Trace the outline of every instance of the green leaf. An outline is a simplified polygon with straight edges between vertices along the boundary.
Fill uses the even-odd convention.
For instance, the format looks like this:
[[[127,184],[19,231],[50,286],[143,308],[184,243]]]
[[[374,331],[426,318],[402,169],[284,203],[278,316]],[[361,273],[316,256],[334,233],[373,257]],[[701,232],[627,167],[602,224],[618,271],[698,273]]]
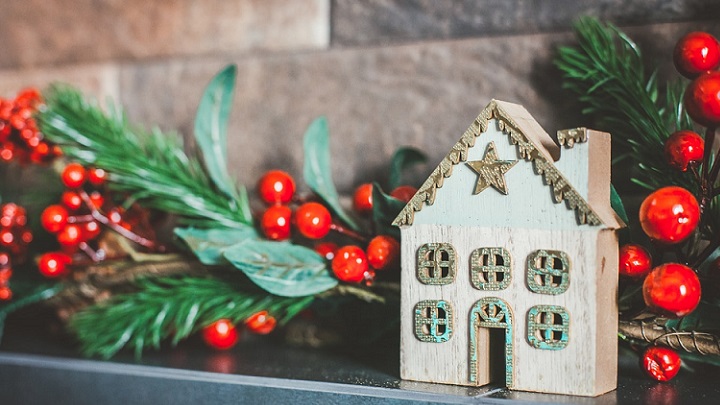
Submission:
[[[248,240],[225,250],[224,255],[229,262],[242,271],[255,283],[263,289],[272,294],[285,297],[297,297],[313,295],[335,287],[339,282],[331,276],[327,269],[325,260],[313,250],[300,246],[282,242],[275,242],[256,240]]]
[[[251,226],[242,226],[234,228],[219,228],[209,229],[187,228],[175,228],[174,233],[184,241],[203,264],[210,265],[218,265],[228,263],[222,255],[225,249],[238,243],[251,239],[259,238],[257,232]]]
[[[610,188],[610,196],[611,206],[621,219],[627,224],[629,224],[629,219],[623,203],[621,199],[614,186],[611,183]]]
[[[240,200],[245,216],[249,219],[249,209],[245,209],[246,202],[238,191],[228,171],[227,164],[227,122],[232,105],[237,69],[235,65],[228,65],[214,77],[205,90],[200,102],[195,119],[195,139],[203,155],[203,161],[208,172],[215,185],[230,198]]]
[[[392,236],[399,240],[401,231],[396,227],[392,226],[392,222],[406,205],[404,202],[386,194],[378,184],[374,182],[373,187],[373,207],[372,211],[373,219],[378,233]]]
[[[329,135],[326,117],[320,117],[313,121],[304,134],[304,152],[305,156],[303,173],[305,182],[329,207],[338,216],[352,229],[358,231],[359,227],[352,217],[344,211],[340,203],[338,194],[333,182],[330,159]]]
[[[427,159],[426,155],[418,149],[410,147],[401,147],[395,151],[391,159],[390,172],[388,183],[388,187],[392,190],[401,185],[401,179],[403,171],[416,164],[425,163]]]
[[[52,284],[44,283],[38,283],[27,281],[11,280],[11,285],[14,296],[12,300],[6,303],[0,304],[0,340],[2,337],[5,319],[11,313],[19,309],[29,305],[49,299],[60,291],[64,287],[59,283]]]

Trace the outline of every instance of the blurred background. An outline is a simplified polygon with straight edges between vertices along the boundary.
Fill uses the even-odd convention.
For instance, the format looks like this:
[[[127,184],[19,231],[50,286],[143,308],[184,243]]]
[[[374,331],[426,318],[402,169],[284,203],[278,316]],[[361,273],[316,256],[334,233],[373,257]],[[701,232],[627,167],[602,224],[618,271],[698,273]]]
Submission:
[[[590,15],[618,24],[642,46],[649,69],[660,67],[662,77],[675,77],[671,51],[677,39],[686,32],[702,29],[720,35],[720,3],[716,0],[556,0],[552,1],[514,0],[443,1],[421,0],[153,0],[0,0],[0,95],[9,97],[25,86],[42,87],[53,81],[71,82],[99,100],[112,99],[123,105],[131,119],[143,125],[178,131],[190,140],[194,115],[204,86],[225,64],[236,63],[239,71],[229,136],[231,170],[241,182],[252,187],[265,169],[280,168],[300,176],[302,165],[302,134],[313,119],[322,114],[329,118],[334,175],[339,191],[349,193],[358,183],[384,178],[391,153],[399,146],[412,145],[427,152],[430,163],[424,172],[416,172],[416,181],[433,168],[492,98],[523,104],[551,135],[558,129],[592,125],[582,117],[574,95],[562,91],[560,75],[552,63],[559,45],[574,43],[571,26],[579,16]],[[634,191],[617,169],[615,182],[622,193]]]

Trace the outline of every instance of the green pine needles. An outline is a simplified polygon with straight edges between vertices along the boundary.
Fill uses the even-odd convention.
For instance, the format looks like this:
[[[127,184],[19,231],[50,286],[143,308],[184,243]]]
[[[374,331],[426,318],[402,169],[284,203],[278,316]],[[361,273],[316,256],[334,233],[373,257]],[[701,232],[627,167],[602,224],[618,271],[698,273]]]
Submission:
[[[41,130],[49,140],[60,145],[66,156],[85,165],[96,165],[108,171],[112,189],[129,194],[130,201],[137,201],[146,207],[176,214],[195,223],[204,221],[229,227],[236,227],[253,223],[245,190],[241,187],[233,189],[231,199],[218,185],[197,159],[188,156],[183,150],[179,136],[162,134],[159,130],[144,131],[131,124],[119,109],[114,109],[107,113],[94,104],[88,102],[80,92],[73,88],[56,85],[44,93],[46,105],[37,116]],[[211,157],[205,156],[206,166]]]
[[[71,318],[70,328],[81,341],[83,353],[88,356],[99,356],[107,360],[124,347],[134,348],[136,357],[140,357],[143,350],[150,347],[158,349],[163,342],[169,339],[173,345],[220,318],[228,318],[234,323],[238,323],[258,311],[266,310],[278,319],[279,325],[287,322],[313,302],[314,296],[290,298],[270,295],[259,289],[242,289],[227,281],[215,278],[181,277],[175,278],[140,279],[137,283],[137,292],[118,295],[101,304],[92,306]]]
[[[656,72],[646,76],[640,49],[634,42],[616,27],[610,24],[605,25],[592,18],[583,18],[575,26],[576,35],[579,43],[577,47],[561,47],[555,63],[563,73],[564,81],[563,86],[577,94],[584,107],[583,112],[596,118],[599,128],[611,132],[614,141],[621,145],[624,152],[614,159],[614,163],[626,159],[632,161],[631,181],[649,190],[669,185],[681,185],[691,190],[697,190],[697,182],[690,174],[677,171],[665,163],[664,142],[675,130],[692,129],[692,124],[681,103],[685,85],[680,81],[668,84],[662,98]]]

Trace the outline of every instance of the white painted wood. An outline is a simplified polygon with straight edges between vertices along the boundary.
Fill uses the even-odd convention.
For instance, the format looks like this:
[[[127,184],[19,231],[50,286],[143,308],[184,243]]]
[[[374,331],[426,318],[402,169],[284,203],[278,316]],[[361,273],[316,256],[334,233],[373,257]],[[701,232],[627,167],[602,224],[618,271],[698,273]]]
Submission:
[[[454,166],[452,175],[444,181],[443,186],[439,188],[433,205],[423,207],[421,211],[415,213],[414,224],[437,224],[471,226],[519,226],[527,228],[548,229],[568,228],[573,229],[577,227],[577,216],[574,210],[568,209],[566,202],[555,203],[552,196],[552,189],[544,181],[542,176],[535,173],[532,162],[522,159],[519,155],[515,146],[510,143],[509,136],[498,129],[496,120],[492,120],[487,131],[478,137],[474,146],[468,150],[468,161],[481,160],[488,144],[494,141],[499,160],[519,160],[505,175],[509,195],[505,195],[491,187],[476,196],[472,194],[478,175],[462,162]]]
[[[569,184],[600,218],[602,225],[580,225],[576,212],[564,202],[554,202],[552,189],[535,170],[533,163],[522,158],[517,148],[501,130],[497,118],[490,120],[487,131],[476,137],[474,145],[467,150],[467,161],[481,160],[490,142],[494,142],[498,160],[519,160],[505,175],[508,192],[507,196],[492,187],[473,195],[478,174],[461,162],[453,166],[451,175],[443,180],[432,205],[423,205],[415,214],[410,226],[402,226],[401,376],[405,379],[464,385],[470,385],[470,309],[483,297],[499,297],[510,306],[513,317],[513,389],[549,393],[596,396],[616,388],[618,247],[615,230],[623,225],[611,209],[609,199],[610,177],[610,139],[608,134],[590,130],[586,132],[588,142],[560,149],[524,108],[518,105],[496,101],[498,107],[549,162],[553,161]],[[568,290],[558,295],[537,294],[529,289],[526,282],[527,256],[540,249],[565,251],[571,262]],[[568,345],[559,351],[534,348],[528,340],[528,311],[534,305],[556,305],[564,307],[570,316],[570,331]],[[513,261],[512,281],[506,289],[499,291],[480,291],[471,285],[470,257],[472,251],[483,247],[502,247],[509,251]],[[457,274],[453,283],[441,286],[421,284],[416,275],[416,251],[424,243],[451,243],[457,252]],[[451,304],[454,315],[452,337],[444,343],[422,342],[414,336],[414,306],[422,300],[445,300]],[[478,386],[489,383],[489,352],[505,348],[489,347],[488,330],[477,330],[478,370]]]
[[[469,385],[469,310],[481,297],[498,297],[509,303],[515,316],[514,335],[514,389],[530,391],[577,395],[596,396],[615,388],[617,348],[616,336],[617,310],[615,299],[617,288],[617,243],[612,232],[583,226],[577,230],[537,230],[513,228],[416,225],[402,230],[402,250],[403,258],[401,318],[401,377],[406,379],[465,385]],[[567,292],[557,295],[533,294],[525,284],[526,256],[538,249],[551,249],[565,251],[571,257],[570,283]],[[568,346],[560,350],[543,350],[532,347],[527,340],[527,312],[533,305],[559,305],[565,307],[570,315],[570,332]],[[510,253],[514,263],[512,283],[505,291],[480,291],[471,286],[469,260],[472,250],[480,247],[505,247]],[[432,286],[420,284],[415,276],[415,254],[420,245],[430,242],[451,242],[459,255],[456,282],[445,286]],[[453,336],[446,343],[425,343],[415,338],[413,330],[413,309],[416,303],[428,299],[442,299],[452,303],[455,316]],[[479,385],[488,384],[486,355],[477,357],[484,360],[481,372],[486,377],[478,381]],[[478,343],[479,350],[483,350],[484,337]],[[598,262],[606,265],[598,270]]]

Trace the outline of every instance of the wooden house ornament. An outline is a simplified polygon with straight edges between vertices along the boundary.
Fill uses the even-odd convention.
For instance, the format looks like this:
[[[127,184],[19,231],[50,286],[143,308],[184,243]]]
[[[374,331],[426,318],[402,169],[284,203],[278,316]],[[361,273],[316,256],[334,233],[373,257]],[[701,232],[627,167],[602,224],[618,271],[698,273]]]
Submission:
[[[610,207],[610,136],[606,133],[580,128],[558,132],[559,147],[522,106],[494,99],[480,114],[393,222],[401,229],[402,280],[401,319],[401,375],[402,379],[461,385],[484,385],[494,381],[516,390],[588,396],[596,396],[617,388],[617,323],[618,243],[616,231],[624,225]]]

